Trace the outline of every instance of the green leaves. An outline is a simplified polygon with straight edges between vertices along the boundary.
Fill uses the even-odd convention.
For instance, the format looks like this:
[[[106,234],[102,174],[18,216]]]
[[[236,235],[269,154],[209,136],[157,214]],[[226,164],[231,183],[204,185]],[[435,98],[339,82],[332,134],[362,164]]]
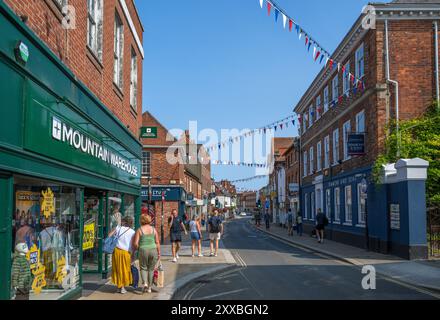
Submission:
[[[385,152],[378,157],[373,167],[373,178],[378,185],[382,174],[382,165],[389,163],[394,163],[400,159],[421,158],[429,162],[430,166],[428,169],[428,180],[426,181],[428,206],[440,206],[440,112],[436,109],[434,104],[426,113],[423,117],[406,121],[399,122],[400,127],[399,134],[397,134],[395,121],[389,125],[390,134],[385,142]]]

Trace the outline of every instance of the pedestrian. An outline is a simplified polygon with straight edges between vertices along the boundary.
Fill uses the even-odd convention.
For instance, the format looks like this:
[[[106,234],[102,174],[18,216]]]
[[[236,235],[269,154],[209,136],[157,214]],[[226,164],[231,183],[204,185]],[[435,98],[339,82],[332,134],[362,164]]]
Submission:
[[[202,219],[198,216],[194,216],[192,221],[190,223],[190,231],[192,242],[192,256],[194,259],[195,253],[195,248],[197,244],[198,250],[198,257],[203,257],[202,250],[202,233],[200,220]]]
[[[135,233],[133,229],[134,220],[132,216],[127,216],[121,219],[121,225],[116,227],[109,235],[109,238],[116,234],[118,239],[116,246],[112,255],[112,282],[118,287],[118,293],[124,294],[127,293],[125,287],[129,286],[133,283],[131,269],[131,258],[133,253],[133,241]]]
[[[270,228],[270,216],[268,212],[266,212],[264,216],[266,226],[266,230],[269,230]]]
[[[316,234],[318,239],[318,243],[324,244],[324,234],[325,228],[328,224],[328,220],[326,216],[319,207],[316,217]]]
[[[161,256],[161,250],[159,237],[157,231],[152,225],[152,218],[148,215],[142,215],[140,219],[141,227],[136,232],[133,243],[133,247],[139,251],[139,263],[143,285],[142,293],[146,292],[151,293],[153,282],[154,269]]]
[[[302,217],[301,212],[298,212],[296,220],[297,230],[297,234],[302,237],[303,231],[303,221]]]
[[[179,258],[179,257],[178,253],[181,247],[182,238],[181,235],[181,231],[184,230],[185,234],[186,235],[187,235],[187,231],[183,222],[182,218],[178,216],[178,212],[175,208],[172,212],[170,219],[169,217],[170,235],[170,239],[172,246],[172,254],[173,258],[172,262],[176,264]]]
[[[288,236],[293,236],[293,215],[291,209],[289,209],[287,217],[288,232]]]
[[[218,210],[214,210],[213,216],[211,218],[209,222],[209,226],[210,248],[210,256],[214,256],[217,257],[218,253],[219,240],[220,240],[223,233],[223,225],[221,219],[220,219]],[[215,254],[214,251],[214,241],[215,243]]]

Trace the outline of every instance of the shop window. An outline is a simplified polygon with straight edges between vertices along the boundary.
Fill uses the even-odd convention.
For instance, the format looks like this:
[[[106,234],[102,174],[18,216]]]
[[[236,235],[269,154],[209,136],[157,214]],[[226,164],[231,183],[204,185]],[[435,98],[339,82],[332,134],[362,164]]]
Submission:
[[[334,222],[339,223],[340,223],[340,214],[341,208],[340,195],[340,188],[335,188],[334,191],[334,203],[335,207],[334,214]]]
[[[331,189],[327,189],[326,192],[326,215],[330,220],[331,214]]]
[[[78,188],[37,180],[16,178],[15,193],[15,207],[13,213],[13,237],[14,251],[11,278],[13,299],[50,300],[58,298],[79,286],[79,276],[80,246],[82,242],[80,238],[80,202],[81,192]]]
[[[135,200],[134,196],[128,195],[124,195],[124,216],[131,216],[134,220],[135,214]]]
[[[358,184],[357,186],[357,190],[358,210],[358,224],[362,226],[364,226],[366,223],[366,200],[363,196],[362,198],[362,184]]]
[[[109,196],[109,207],[110,211],[109,224],[108,234],[109,233],[115,229],[116,229],[116,227],[121,225],[122,221],[122,215],[121,210],[122,198],[120,194],[116,193],[110,193]]]
[[[350,185],[345,187],[345,222],[347,225],[351,225],[352,223],[352,188]]]

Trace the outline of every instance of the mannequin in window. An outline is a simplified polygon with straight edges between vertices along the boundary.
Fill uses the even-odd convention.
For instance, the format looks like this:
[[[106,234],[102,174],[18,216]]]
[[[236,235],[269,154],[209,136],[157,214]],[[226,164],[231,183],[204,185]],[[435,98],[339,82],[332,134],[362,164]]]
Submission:
[[[121,226],[122,215],[120,212],[120,205],[119,203],[115,203],[113,207],[113,212],[111,216],[110,227],[111,225],[111,230],[115,230],[117,228],[115,227]]]
[[[26,255],[28,252],[28,247],[26,243],[18,243],[15,247],[15,251],[13,259],[12,268],[12,287],[14,288],[16,296],[15,300],[29,300],[29,294],[32,280],[29,262],[26,257]]]

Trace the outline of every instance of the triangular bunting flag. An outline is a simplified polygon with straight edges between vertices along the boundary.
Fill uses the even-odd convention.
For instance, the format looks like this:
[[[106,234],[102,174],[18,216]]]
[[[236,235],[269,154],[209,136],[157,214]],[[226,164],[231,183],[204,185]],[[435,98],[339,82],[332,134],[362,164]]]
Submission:
[[[259,0],[260,2],[260,7],[263,8],[263,0]]]
[[[289,30],[291,33],[293,26],[293,21],[291,20],[289,20]]]
[[[278,21],[279,11],[276,7],[275,9],[275,21],[277,22]]]
[[[319,50],[316,54],[315,59],[315,61],[318,59],[321,54],[321,53]],[[322,58],[321,61],[322,63]]]
[[[323,55],[321,55],[320,63],[321,65],[325,56]]]
[[[284,30],[286,28],[287,18],[285,14],[284,13],[282,14],[283,18],[283,24]]]
[[[268,15],[269,17],[271,12],[272,6],[273,5],[269,2],[267,2],[267,5]]]

